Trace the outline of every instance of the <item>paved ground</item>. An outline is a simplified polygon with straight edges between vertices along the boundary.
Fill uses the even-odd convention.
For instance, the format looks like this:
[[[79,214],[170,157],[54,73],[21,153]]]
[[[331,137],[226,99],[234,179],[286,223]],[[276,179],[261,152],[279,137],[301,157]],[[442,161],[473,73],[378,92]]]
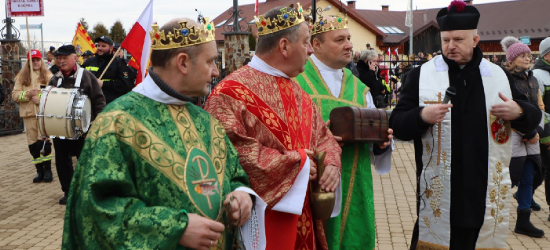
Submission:
[[[35,173],[34,168],[31,164],[24,134],[0,137],[0,171],[3,175],[0,179],[0,249],[60,249],[65,207],[58,205],[58,201],[62,194],[54,167],[54,181],[50,183],[33,184],[32,179]],[[377,174],[373,174],[374,184],[377,236],[377,250],[403,250],[408,249],[416,216],[415,199],[415,174],[413,145],[408,143],[398,143],[396,151],[393,156],[393,168],[390,174],[381,176]],[[550,222],[546,220],[549,213],[548,207],[543,205],[543,211],[533,213],[532,220],[536,226],[544,230],[548,234],[544,238],[538,239],[516,235],[512,232],[516,217],[514,212],[511,217],[510,230],[507,242],[510,250],[531,249],[541,249],[550,250]],[[535,201],[544,204],[544,190],[539,188],[536,193]]]

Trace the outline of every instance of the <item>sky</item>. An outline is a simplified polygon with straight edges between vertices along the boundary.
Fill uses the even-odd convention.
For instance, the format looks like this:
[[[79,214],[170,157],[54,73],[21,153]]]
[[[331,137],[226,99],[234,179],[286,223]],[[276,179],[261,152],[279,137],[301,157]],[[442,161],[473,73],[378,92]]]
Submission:
[[[59,46],[63,43],[70,43],[74,35],[78,21],[84,17],[91,29],[96,23],[101,22],[109,29],[116,20],[120,20],[128,33],[150,0],[95,0],[91,1],[77,0],[44,0],[44,17],[29,17],[29,24],[43,24],[43,35],[46,49],[50,45]],[[176,17],[190,17],[195,18],[197,14],[196,9],[202,12],[203,16],[213,19],[232,6],[233,0],[154,0],[153,9],[154,20],[161,25]],[[407,0],[356,0],[356,8],[381,10],[381,5],[389,5],[389,9],[399,11],[407,10]],[[451,0],[413,0],[413,8],[418,9],[440,8],[448,5]],[[41,41],[41,30],[30,29],[31,41]],[[15,28],[20,29],[20,25],[25,25],[25,17],[15,17]],[[474,0],[474,5],[477,4],[506,1],[508,0]],[[20,40],[27,40],[27,30],[21,30]],[[239,0],[239,4],[253,4],[256,0]],[[5,4],[0,6],[0,13],[5,13]],[[49,41],[57,43],[52,45]],[[260,3],[266,1],[260,0]]]

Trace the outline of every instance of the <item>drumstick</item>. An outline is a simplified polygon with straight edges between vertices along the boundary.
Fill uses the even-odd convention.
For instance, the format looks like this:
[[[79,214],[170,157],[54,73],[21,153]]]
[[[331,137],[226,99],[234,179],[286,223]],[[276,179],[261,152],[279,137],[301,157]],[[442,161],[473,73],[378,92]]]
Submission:
[[[46,139],[43,139],[43,146],[41,151],[40,152],[44,157],[45,150],[44,150],[46,142]]]
[[[102,73],[99,78],[100,81],[104,75],[111,64],[118,53],[122,48],[123,47],[119,47],[115,53],[114,54],[110,61]]]

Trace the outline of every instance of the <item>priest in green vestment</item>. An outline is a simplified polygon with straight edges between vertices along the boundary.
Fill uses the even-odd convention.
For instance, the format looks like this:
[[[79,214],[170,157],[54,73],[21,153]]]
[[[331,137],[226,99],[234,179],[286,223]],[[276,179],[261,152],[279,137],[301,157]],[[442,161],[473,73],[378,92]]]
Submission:
[[[344,68],[352,59],[351,51],[353,46],[350,41],[350,34],[347,23],[347,17],[337,16],[328,18],[321,17],[311,26],[312,42],[314,53],[309,59],[305,67],[305,71],[297,77],[297,81],[316,103],[322,114],[325,121],[328,121],[332,109],[344,106],[352,106],[364,108],[375,108],[369,88],[351,73],[348,69]],[[393,136],[390,128],[389,133],[390,142],[379,145],[359,144],[345,144],[342,148],[342,157],[341,190],[343,199],[340,214],[328,220],[326,232],[329,249],[375,249],[375,235],[373,191],[370,150],[374,151],[376,169],[380,174],[388,173],[391,168],[391,152],[390,143]]]
[[[95,120],[87,136],[85,145],[75,171],[69,195],[65,218],[62,249],[230,249],[236,239],[240,240],[256,233],[255,243],[251,249],[261,249],[263,232],[260,228],[263,222],[261,218],[251,222],[251,213],[262,214],[261,209],[255,210],[262,202],[258,199],[253,203],[247,175],[240,166],[237,153],[225,133],[222,124],[205,111],[191,103],[192,97],[206,95],[212,78],[219,75],[214,62],[217,56],[213,25],[206,20],[200,24],[190,19],[174,19],[159,29],[156,23],[150,35],[153,42],[151,58],[152,65],[146,78],[131,92],[110,103]],[[242,236],[236,237],[236,230],[230,231],[228,225],[241,226],[246,223],[255,230],[246,230]],[[179,31],[174,35],[167,31]]]

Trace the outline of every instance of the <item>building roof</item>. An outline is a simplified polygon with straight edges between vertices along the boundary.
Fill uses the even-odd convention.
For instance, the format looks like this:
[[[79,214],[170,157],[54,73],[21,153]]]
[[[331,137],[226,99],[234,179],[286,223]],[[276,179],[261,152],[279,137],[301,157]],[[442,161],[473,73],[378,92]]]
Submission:
[[[518,0],[516,1],[511,1],[481,4],[474,4],[481,14],[480,20],[478,26],[478,33],[482,41],[498,41],[507,36],[513,36],[518,37],[525,36],[529,36],[533,39],[550,37],[550,18],[548,18],[548,10],[550,10],[550,1],[546,0]],[[391,34],[383,39],[383,43],[403,43],[409,40],[409,27],[405,26],[406,11],[359,10],[355,10],[366,19],[367,19],[376,26],[393,26],[405,32],[404,34]],[[437,14],[441,8],[436,9],[418,10],[413,12],[413,36],[432,26],[439,28],[436,19]]]
[[[356,21],[378,37],[385,37],[386,34],[377,28],[374,24],[370,23],[367,19],[354,10],[350,9],[345,5],[341,5],[340,0],[325,0],[333,6],[337,8],[342,12],[344,8],[349,17]],[[222,33],[226,32],[223,27],[218,25],[225,23],[231,16],[228,14],[234,10],[232,6],[217,17],[213,19],[213,21],[216,27],[216,40],[219,41],[224,40],[224,36]],[[268,0],[268,1],[259,3],[260,15],[261,15],[273,8],[279,6],[288,6],[291,4],[296,4],[300,0]],[[255,24],[252,22],[255,15],[255,4],[239,5],[240,16],[249,23],[254,32],[256,31]],[[311,7],[311,1],[301,1],[304,10]]]
[[[409,27],[405,26],[406,11],[393,11],[371,10],[364,10],[356,9],[357,12],[365,18],[367,18],[377,27],[391,27],[397,28],[399,32],[393,34],[389,34],[383,39],[383,43],[398,44],[402,43],[408,40],[410,30]],[[437,12],[432,16],[431,10],[413,11],[413,34],[416,34],[431,26],[439,27],[435,21],[435,16]]]

